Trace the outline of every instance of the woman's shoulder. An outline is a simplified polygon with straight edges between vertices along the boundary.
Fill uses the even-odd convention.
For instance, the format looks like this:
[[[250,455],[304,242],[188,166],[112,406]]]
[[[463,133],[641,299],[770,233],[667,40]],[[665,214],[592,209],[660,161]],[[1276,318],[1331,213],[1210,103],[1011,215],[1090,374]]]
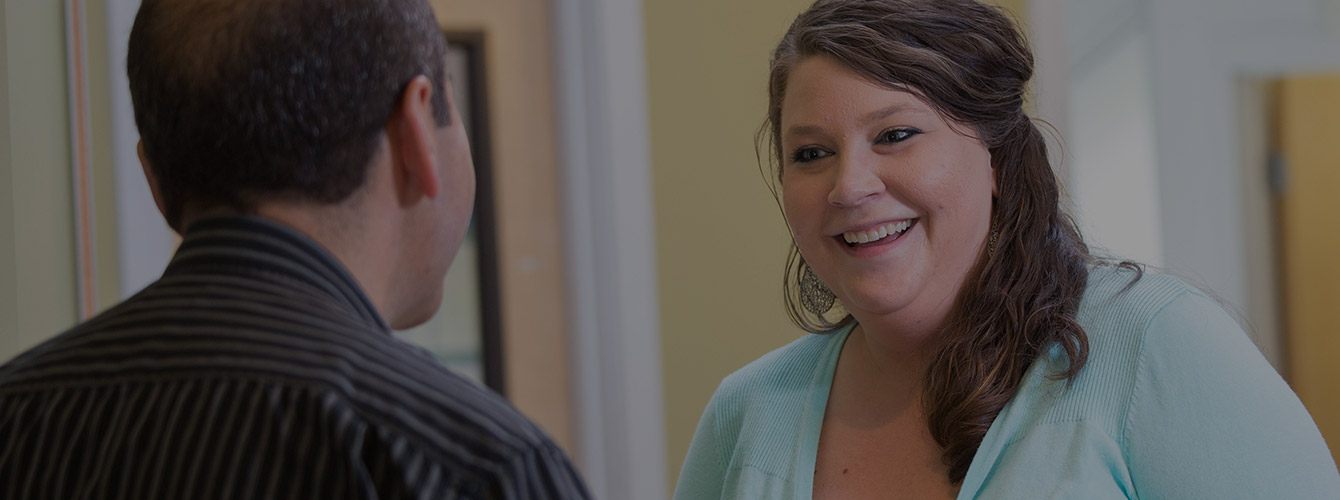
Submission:
[[[1222,303],[1208,292],[1189,283],[1184,279],[1165,273],[1138,266],[1102,263],[1091,266],[1088,285],[1077,314],[1077,318],[1097,348],[1111,347],[1136,348],[1151,334],[1176,334],[1182,330],[1177,320],[1200,318],[1226,319],[1235,326],[1233,333],[1240,335],[1242,330],[1236,319]],[[1151,330],[1166,330],[1172,326],[1172,331],[1165,332]]]
[[[758,358],[723,379],[709,402],[698,425],[677,486],[676,498],[710,498],[771,496],[791,498],[792,494],[780,494],[776,488],[792,488],[795,463],[785,457],[795,457],[797,448],[814,448],[822,420],[822,412],[837,355],[850,327],[831,334],[807,334]]]
[[[1253,342],[1235,314],[1210,293],[1168,274],[1099,267],[1091,271],[1088,304],[1082,308],[1081,323],[1090,335],[1090,358],[1079,378],[1089,378],[1076,393],[1084,408],[1102,408],[1110,400],[1117,418],[1114,436],[1139,483],[1136,488],[1173,498],[1216,491],[1231,496],[1256,497],[1290,489],[1302,491],[1323,483],[1334,485],[1336,477],[1324,443],[1301,403]],[[1279,481],[1286,476],[1307,479],[1286,484]]]
[[[1105,421],[1108,431],[1116,432],[1123,425],[1128,403],[1134,397],[1138,380],[1167,379],[1165,371],[1178,360],[1202,357],[1208,352],[1256,350],[1239,324],[1219,302],[1200,289],[1175,276],[1138,267],[1100,264],[1091,267],[1087,288],[1077,315],[1078,322],[1084,328],[1089,347],[1087,361],[1077,378],[1065,384],[1046,376],[1062,370],[1068,363],[1062,350],[1054,349],[1048,353],[1033,385],[1044,390],[1063,385],[1066,396],[1054,401],[1056,415],[1069,418],[1079,413]],[[1210,359],[1209,362],[1223,362],[1227,359]],[[1210,348],[1198,351],[1194,345]]]
[[[839,352],[851,327],[847,327],[830,334],[807,334],[758,358],[724,378],[717,388],[704,412],[725,429],[741,432],[745,420],[763,424],[764,429],[799,424],[788,420],[797,416],[787,414],[796,408],[806,407],[819,392],[826,393]]]
[[[1208,291],[1170,274],[1125,266],[1096,266],[1091,270],[1089,287],[1080,310],[1080,322],[1088,331],[1091,342],[1103,349],[1099,355],[1110,355],[1113,350],[1127,351],[1135,357],[1136,367],[1147,370],[1161,366],[1150,359],[1163,357],[1167,364],[1198,359],[1209,364],[1221,363],[1235,356],[1264,360],[1240,318],[1228,305]]]
[[[1268,366],[1231,313],[1207,293],[1177,277],[1164,273],[1126,266],[1096,265],[1090,269],[1088,285],[1076,319],[1085,331],[1089,349],[1084,366],[1073,380],[1054,377],[1068,366],[1069,360],[1059,346],[1045,353],[1016,394],[1012,429],[1023,429],[1045,424],[1081,422],[1115,442],[1123,444],[1133,417],[1134,403],[1167,400],[1149,393],[1183,395],[1179,405],[1197,405],[1190,397],[1200,383],[1240,364],[1261,368],[1255,379],[1269,379]]]
[[[1103,262],[1092,265],[1089,269],[1088,284],[1079,311],[1080,316],[1115,313],[1125,317],[1149,318],[1164,308],[1189,294],[1201,296],[1207,296],[1204,292],[1178,277],[1135,264],[1120,264]]]
[[[714,398],[739,396],[745,394],[764,395],[812,384],[817,376],[823,376],[827,367],[827,373],[831,374],[831,364],[835,363],[843,341],[850,330],[849,326],[832,333],[820,334],[809,333],[752,361],[723,379]]]
[[[1090,268],[1088,285],[1077,315],[1079,323],[1085,328],[1090,344],[1091,358],[1114,358],[1121,361],[1118,366],[1127,366],[1144,352],[1151,337],[1194,335],[1211,324],[1216,327],[1212,335],[1230,343],[1246,339],[1243,329],[1222,303],[1203,290],[1174,275],[1131,265],[1097,264]]]

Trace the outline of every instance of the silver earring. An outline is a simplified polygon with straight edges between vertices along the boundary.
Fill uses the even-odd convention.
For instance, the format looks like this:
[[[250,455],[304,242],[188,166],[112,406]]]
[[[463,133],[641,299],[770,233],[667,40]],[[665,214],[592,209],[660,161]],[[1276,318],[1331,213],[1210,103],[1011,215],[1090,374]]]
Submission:
[[[832,309],[837,297],[817,276],[808,265],[805,265],[799,285],[801,305],[808,311],[818,316],[822,316]]]
[[[990,229],[989,239],[987,243],[988,259],[993,258],[996,252],[999,235],[999,231],[993,218]]]

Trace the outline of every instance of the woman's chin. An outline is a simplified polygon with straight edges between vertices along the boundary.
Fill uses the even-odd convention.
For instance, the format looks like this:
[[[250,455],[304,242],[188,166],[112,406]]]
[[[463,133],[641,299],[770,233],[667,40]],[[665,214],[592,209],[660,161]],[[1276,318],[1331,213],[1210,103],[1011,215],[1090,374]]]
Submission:
[[[876,318],[896,314],[906,309],[911,299],[900,294],[863,294],[859,293],[850,295],[842,302],[845,308],[859,320],[863,317]]]

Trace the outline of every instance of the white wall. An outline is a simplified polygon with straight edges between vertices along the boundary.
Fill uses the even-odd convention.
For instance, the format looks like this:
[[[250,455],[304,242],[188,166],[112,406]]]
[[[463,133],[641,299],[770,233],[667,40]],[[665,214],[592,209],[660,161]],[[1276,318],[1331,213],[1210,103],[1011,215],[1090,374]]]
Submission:
[[[1330,3],[1317,0],[1162,0],[1149,3],[1152,30],[1156,128],[1162,138],[1157,147],[1164,212],[1165,254],[1170,267],[1193,272],[1223,298],[1245,310],[1259,310],[1253,303],[1269,299],[1265,293],[1272,283],[1252,283],[1250,269],[1272,264],[1252,260],[1248,242],[1269,237],[1263,228],[1250,226],[1245,200],[1251,183],[1264,183],[1265,175],[1240,175],[1242,164],[1259,160],[1243,157],[1240,142],[1242,107],[1238,90],[1248,76],[1299,71],[1340,70],[1340,40],[1328,31],[1326,21]],[[1259,343],[1269,355],[1277,351],[1277,339],[1258,336]],[[1270,319],[1248,318],[1259,326]]]
[[[1114,250],[1133,256],[1158,255],[1167,269],[1209,289],[1245,316],[1260,347],[1274,361],[1278,361],[1272,302],[1276,297],[1269,271],[1269,252],[1259,252],[1261,240],[1270,236],[1262,225],[1264,204],[1251,201],[1265,179],[1263,162],[1242,145],[1245,131],[1266,129],[1243,122],[1262,115],[1242,98],[1251,81],[1288,72],[1340,70],[1340,1],[1324,0],[1069,0],[1067,16],[1073,45],[1071,106],[1076,108],[1067,134],[1075,150],[1072,171],[1079,170],[1072,188],[1091,236]],[[1132,168],[1128,185],[1119,186],[1126,196],[1113,196],[1101,170],[1120,163]],[[1153,188],[1143,165],[1129,166],[1153,158]],[[1133,221],[1117,223],[1120,213]],[[1132,129],[1142,123],[1150,126],[1145,131]],[[1152,145],[1152,157],[1143,149]]]
[[[1088,242],[1095,254],[1129,259],[1155,266],[1163,265],[1162,234],[1153,124],[1152,95],[1148,82],[1148,43],[1139,31],[1134,31],[1112,41],[1110,51],[1097,60],[1087,61],[1072,77],[1068,146],[1070,179],[1069,190],[1073,198],[1074,213]]]
[[[12,1],[0,6],[0,61],[5,66],[0,72],[0,134],[0,220],[0,289],[0,362],[73,325],[77,316],[72,189],[64,8],[60,1]]]
[[[111,128],[111,153],[115,171],[117,214],[117,226],[121,233],[117,241],[121,298],[129,297],[160,276],[174,251],[176,239],[155,206],[139,162],[136,147],[139,138],[134,119],[128,81],[124,66],[129,36],[140,0],[107,0],[107,41],[102,47],[111,62],[108,66],[110,88]]]

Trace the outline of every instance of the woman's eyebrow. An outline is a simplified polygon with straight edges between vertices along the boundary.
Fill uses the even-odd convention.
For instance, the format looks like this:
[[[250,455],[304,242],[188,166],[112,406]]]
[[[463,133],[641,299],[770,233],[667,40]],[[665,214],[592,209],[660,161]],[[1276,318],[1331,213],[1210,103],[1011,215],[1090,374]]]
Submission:
[[[918,114],[925,114],[926,110],[920,107],[907,103],[898,103],[869,112],[861,117],[861,123],[867,124],[881,120],[901,113]],[[823,135],[823,127],[815,125],[802,124],[792,126],[787,129],[784,136],[789,137],[813,135]]]
[[[868,123],[881,120],[900,113],[924,114],[924,110],[916,106],[906,103],[898,103],[886,107],[869,112],[862,117],[862,123]]]
[[[823,135],[823,128],[815,125],[795,125],[788,128],[785,136],[790,137],[796,136],[819,135]]]

